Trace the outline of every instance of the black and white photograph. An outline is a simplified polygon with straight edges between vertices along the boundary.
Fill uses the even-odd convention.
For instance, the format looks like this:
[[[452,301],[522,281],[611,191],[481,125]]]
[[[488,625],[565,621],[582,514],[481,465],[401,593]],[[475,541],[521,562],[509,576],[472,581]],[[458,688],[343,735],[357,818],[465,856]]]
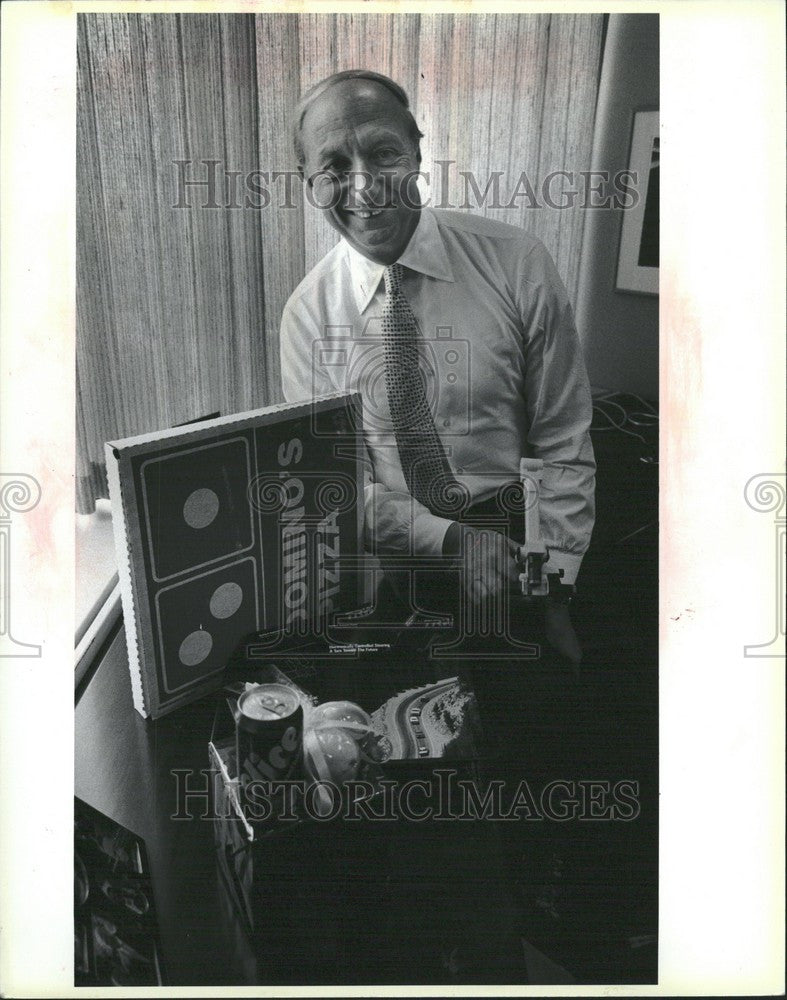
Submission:
[[[670,3],[548,10],[549,4],[79,4],[37,17],[68,41],[74,86],[62,121],[74,158],[50,169],[72,173],[73,213],[61,234],[71,340],[47,334],[53,368],[41,370],[40,394],[13,395],[17,416],[45,405],[73,448],[34,438],[29,465],[2,466],[2,656],[21,665],[7,692],[26,691],[28,738],[48,740],[36,717],[36,671],[56,647],[42,635],[56,615],[75,674],[65,680],[69,779],[56,793],[74,817],[69,859],[57,892],[72,894],[73,955],[59,952],[69,996],[111,986],[120,997],[144,987],[279,990],[549,993],[673,989],[699,893],[691,889],[692,866],[716,886],[724,853],[710,832],[732,818],[717,801],[725,779],[710,772],[727,752],[774,773],[750,801],[762,830],[780,829],[777,714],[757,723],[737,670],[771,706],[783,687],[784,473],[763,434],[748,455],[724,430],[736,422],[714,380],[737,363],[747,391],[767,351],[712,354],[682,275],[707,294],[702,261],[682,265],[671,208],[690,196],[673,159],[691,128],[661,113],[680,89],[664,66],[690,44]],[[754,990],[773,979],[774,899],[784,871],[752,853],[737,860],[728,905],[748,914],[762,901],[763,936],[740,938]],[[742,967],[711,966],[711,945],[696,943],[694,987],[746,993]],[[25,568],[10,559],[12,530],[47,592],[38,620],[22,611]],[[711,588],[757,612],[727,660],[712,652],[744,618],[726,610]],[[69,536],[71,598],[58,604],[54,567],[61,533]],[[756,407],[751,430],[780,424],[777,393]],[[733,288],[711,292],[709,314],[723,322]],[[741,717],[715,707],[738,691]],[[57,489],[41,472],[58,450]],[[766,1],[751,37],[774,18]],[[13,293],[14,314],[37,303]],[[738,516],[740,540],[721,530]],[[745,538],[755,560],[739,565]]]
[[[78,589],[110,594],[116,620],[85,654],[76,705],[75,791],[98,808],[115,807],[149,842],[154,889],[163,895],[162,939],[171,985],[488,984],[655,983],[658,939],[658,301],[618,296],[617,251],[627,215],[646,204],[649,174],[629,154],[637,107],[658,105],[659,18],[651,14],[425,14],[79,14],[77,21],[77,261]],[[215,799],[205,785],[210,725],[229,675],[242,686],[229,743]],[[289,720],[293,752],[282,752],[274,705]],[[440,753],[449,736],[463,742],[462,767]],[[289,781],[292,801],[277,803],[276,781]],[[278,689],[297,682],[294,700]]]

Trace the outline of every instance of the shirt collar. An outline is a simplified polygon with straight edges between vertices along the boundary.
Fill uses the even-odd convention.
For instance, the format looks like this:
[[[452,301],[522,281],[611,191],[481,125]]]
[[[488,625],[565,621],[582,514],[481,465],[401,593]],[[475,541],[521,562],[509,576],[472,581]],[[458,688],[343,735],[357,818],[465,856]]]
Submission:
[[[421,209],[417,226],[406,248],[398,260],[404,267],[433,278],[453,282],[454,278],[443,239],[434,214],[430,208],[426,207]],[[374,296],[384,272],[384,266],[365,257],[345,241],[350,268],[353,289],[359,313],[363,314]]]

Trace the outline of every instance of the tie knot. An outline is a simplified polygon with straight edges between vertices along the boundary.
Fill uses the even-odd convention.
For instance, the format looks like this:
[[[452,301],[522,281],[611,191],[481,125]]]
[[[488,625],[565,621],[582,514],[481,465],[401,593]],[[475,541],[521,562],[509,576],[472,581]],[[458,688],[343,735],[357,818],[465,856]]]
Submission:
[[[399,293],[402,279],[404,275],[404,266],[397,262],[386,267],[384,271],[384,278],[386,295],[393,296]]]

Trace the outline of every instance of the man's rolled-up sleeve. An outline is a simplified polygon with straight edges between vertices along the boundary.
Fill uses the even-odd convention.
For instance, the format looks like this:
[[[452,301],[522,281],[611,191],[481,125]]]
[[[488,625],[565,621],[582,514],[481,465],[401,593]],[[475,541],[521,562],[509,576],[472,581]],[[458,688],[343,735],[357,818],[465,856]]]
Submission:
[[[526,370],[526,404],[529,428],[527,438],[529,455],[544,462],[540,509],[542,538],[551,551],[546,572],[563,571],[563,583],[574,583],[591,538],[595,516],[595,462],[589,430],[592,418],[592,401],[589,382],[570,304],[563,284],[547,251],[540,244],[527,255],[519,288],[524,329]]]
[[[452,522],[433,514],[408,493],[392,490],[377,482],[370,470],[365,491],[365,545],[368,550],[381,555],[441,556],[445,535]]]

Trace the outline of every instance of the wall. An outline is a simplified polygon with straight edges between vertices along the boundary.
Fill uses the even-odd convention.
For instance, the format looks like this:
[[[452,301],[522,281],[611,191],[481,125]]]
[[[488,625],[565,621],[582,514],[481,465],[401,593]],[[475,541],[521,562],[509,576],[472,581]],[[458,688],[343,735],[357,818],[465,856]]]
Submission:
[[[592,386],[636,393],[652,400],[658,399],[658,297],[615,291],[622,210],[600,210],[587,212],[576,309],[577,324],[583,343]],[[628,14],[609,16],[598,100],[592,169],[616,172],[627,167],[634,110],[659,107],[658,15]]]
[[[299,181],[287,199],[284,182],[273,184],[272,171],[292,171],[291,114],[300,92],[334,71],[366,66],[390,75],[406,87],[425,140],[423,169],[431,172],[433,158],[455,161],[447,197],[456,205],[464,202],[458,170],[473,171],[483,192],[493,171],[501,171],[502,204],[508,202],[523,170],[534,183],[567,163],[577,170],[589,168],[603,29],[603,15],[495,14],[443,15],[325,14],[189,15],[96,13],[78,15],[77,202],[78,509],[89,513],[95,497],[105,495],[103,441],[180,424],[217,411],[226,414],[263,406],[280,398],[278,332],[281,309],[297,282],[338,239],[327,223],[304,199]],[[573,298],[576,291],[584,215],[580,209],[532,211],[522,194],[509,208],[473,204],[473,210],[529,228],[550,250]],[[256,170],[268,172],[272,203],[268,208],[246,208],[243,177]],[[181,197],[176,160],[188,161],[188,179],[204,181]],[[215,198],[208,195],[206,160],[218,161]],[[242,175],[236,195],[222,189],[225,169]]]

